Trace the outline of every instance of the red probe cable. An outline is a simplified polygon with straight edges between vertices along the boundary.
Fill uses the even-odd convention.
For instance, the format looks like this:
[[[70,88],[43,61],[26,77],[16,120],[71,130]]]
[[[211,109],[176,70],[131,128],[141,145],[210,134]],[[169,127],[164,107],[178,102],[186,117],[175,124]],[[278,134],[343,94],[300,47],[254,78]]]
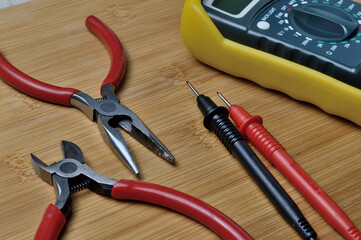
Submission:
[[[286,151],[283,147],[263,126],[263,119],[259,116],[252,116],[245,110],[241,107],[236,105],[232,105],[219,93],[216,94],[228,105],[230,116],[237,126],[239,131],[245,139],[248,139],[262,154],[269,162],[275,166],[324,218],[330,225],[344,237],[349,240],[361,240],[361,233],[344,212],[327,194],[296,162]]]

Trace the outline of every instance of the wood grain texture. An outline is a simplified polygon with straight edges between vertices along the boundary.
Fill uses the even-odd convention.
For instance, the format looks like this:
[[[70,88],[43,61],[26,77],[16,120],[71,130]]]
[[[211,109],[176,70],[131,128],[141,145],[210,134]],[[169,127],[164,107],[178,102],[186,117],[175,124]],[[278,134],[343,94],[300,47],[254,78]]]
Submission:
[[[103,45],[85,28],[84,21],[88,15],[95,15],[109,25],[120,39],[126,51],[128,68],[125,78],[117,95],[121,102],[138,114],[148,126],[176,157],[176,167],[157,157],[137,142],[125,134],[126,139],[143,175],[142,180],[174,188],[201,199],[222,211],[237,222],[256,239],[299,239],[298,235],[285,222],[236,160],[231,156],[214,135],[202,126],[202,117],[197,108],[194,95],[184,81],[189,81],[201,92],[211,97],[218,104],[223,104],[216,94],[217,90],[233,103],[241,105],[251,113],[261,115],[268,129],[297,161],[349,216],[357,226],[361,228],[361,128],[346,120],[327,114],[315,106],[294,100],[281,93],[265,89],[249,81],[233,77],[206,66],[194,59],[184,46],[180,32],[180,23],[183,1],[175,0],[87,0],[69,1],[34,0],[29,2],[0,10],[0,49],[10,62],[29,75],[52,84],[77,88],[95,97],[99,97],[99,87],[109,68],[109,57]],[[2,117],[0,124],[0,239],[31,239],[34,234],[48,204],[55,201],[54,190],[39,178],[32,169],[29,153],[33,153],[48,164],[60,160],[62,156],[59,144],[62,139],[72,141],[82,147],[87,163],[98,172],[109,177],[135,179],[122,163],[116,158],[100,136],[95,123],[91,122],[78,110],[45,103],[24,95],[0,80],[0,113]],[[73,213],[61,235],[61,239],[219,239],[214,233],[190,219],[174,212],[158,207],[136,202],[119,201],[101,196],[86,190],[72,196]],[[263,161],[299,206],[322,240],[342,239],[286,180],[276,169]]]

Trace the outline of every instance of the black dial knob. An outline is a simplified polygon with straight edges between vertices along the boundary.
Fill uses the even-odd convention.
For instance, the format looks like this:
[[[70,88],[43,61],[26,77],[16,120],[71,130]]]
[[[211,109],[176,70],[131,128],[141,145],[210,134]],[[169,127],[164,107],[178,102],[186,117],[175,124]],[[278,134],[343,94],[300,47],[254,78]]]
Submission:
[[[358,23],[356,19],[350,14],[344,10],[340,8],[328,5],[322,4],[315,4],[309,5],[299,6],[293,9],[290,14],[290,20],[292,24],[296,27],[296,30],[315,39],[325,41],[342,41],[347,39],[353,37],[358,30]]]

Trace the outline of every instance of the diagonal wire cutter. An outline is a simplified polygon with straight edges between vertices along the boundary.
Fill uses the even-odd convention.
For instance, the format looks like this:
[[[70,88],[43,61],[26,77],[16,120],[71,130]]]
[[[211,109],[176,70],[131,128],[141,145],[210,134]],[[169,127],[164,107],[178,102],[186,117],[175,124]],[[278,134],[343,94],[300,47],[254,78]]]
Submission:
[[[118,88],[125,72],[126,62],[125,54],[118,38],[110,28],[94,16],[89,16],[86,20],[86,25],[90,31],[94,33],[105,45],[110,55],[111,61],[111,66],[108,74],[102,84],[101,89],[102,99],[94,99],[87,94],[76,89],[59,87],[39,81],[27,75],[16,68],[4,58],[0,52],[0,77],[11,86],[24,93],[44,101],[67,106],[73,106],[79,109],[91,120],[96,122],[103,138],[118,157],[122,159],[125,164],[135,175],[139,175],[139,170],[125,141],[118,127],[123,129],[139,142],[162,158],[172,163],[174,162],[174,158],[168,150],[146,126],[137,115],[125,106],[121,104],[114,93]]]
[[[92,170],[84,161],[83,154],[80,148],[72,142],[62,141],[61,144],[65,158],[48,166],[31,153],[31,162],[36,173],[46,182],[54,187],[57,197],[56,203],[48,206],[34,238],[36,240],[48,240],[57,239],[66,222],[67,217],[71,211],[71,202],[70,193],[87,188],[99,194],[110,196],[116,199],[123,200],[132,200],[146,202],[168,208],[183,214],[199,222],[212,230],[224,239],[235,240],[251,240],[253,238],[235,222],[221,212],[200,200],[178,191],[160,185],[139,181],[129,180],[123,179],[118,181],[101,175]]]

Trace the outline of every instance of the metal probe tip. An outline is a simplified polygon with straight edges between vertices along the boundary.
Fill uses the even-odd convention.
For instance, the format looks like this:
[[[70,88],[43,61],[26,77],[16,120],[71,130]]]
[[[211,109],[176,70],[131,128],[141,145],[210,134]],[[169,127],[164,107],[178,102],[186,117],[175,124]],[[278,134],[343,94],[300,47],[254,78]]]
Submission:
[[[199,96],[199,94],[191,84],[187,81],[186,82],[187,84],[196,95]]]
[[[227,100],[221,93],[217,92],[217,95],[225,102],[228,107],[232,106],[231,105]]]

